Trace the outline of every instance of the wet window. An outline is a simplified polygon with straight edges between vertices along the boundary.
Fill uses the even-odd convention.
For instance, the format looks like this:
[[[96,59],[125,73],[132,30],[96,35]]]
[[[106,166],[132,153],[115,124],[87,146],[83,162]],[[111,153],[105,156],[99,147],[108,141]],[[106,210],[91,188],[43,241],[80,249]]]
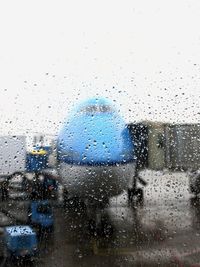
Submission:
[[[10,266],[109,267],[150,266],[189,267],[200,266],[200,26],[200,0],[141,1],[92,0],[76,1],[31,1],[21,0],[17,1],[0,1],[0,191],[0,267]]]

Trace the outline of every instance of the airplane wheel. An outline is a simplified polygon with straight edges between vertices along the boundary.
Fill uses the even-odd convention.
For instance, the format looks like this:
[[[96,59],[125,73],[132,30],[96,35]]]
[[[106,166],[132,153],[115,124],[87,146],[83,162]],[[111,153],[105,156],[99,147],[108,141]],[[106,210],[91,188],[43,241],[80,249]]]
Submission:
[[[64,199],[64,208],[69,211],[74,212],[75,212],[80,215],[84,213],[86,209],[85,203],[83,201],[76,197],[70,198],[66,196]]]
[[[63,192],[63,203],[64,207],[66,207],[69,200],[68,193],[67,189],[66,191],[65,189]]]
[[[100,235],[107,237],[108,237],[112,236],[113,232],[113,227],[110,223],[103,221],[102,222]]]
[[[96,236],[97,234],[97,229],[95,221],[96,220],[90,219],[88,223],[88,229],[89,233],[93,236]]]

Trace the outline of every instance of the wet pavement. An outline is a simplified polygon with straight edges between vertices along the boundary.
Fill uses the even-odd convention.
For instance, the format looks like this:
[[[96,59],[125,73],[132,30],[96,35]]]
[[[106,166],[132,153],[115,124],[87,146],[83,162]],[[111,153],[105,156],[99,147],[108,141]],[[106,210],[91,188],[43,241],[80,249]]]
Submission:
[[[126,192],[119,196],[110,200],[110,206],[106,209],[105,214],[108,225],[112,227],[113,233],[102,236],[91,236],[88,229],[88,221],[85,212],[79,210],[75,212],[65,210],[60,204],[53,202],[54,207],[55,225],[54,233],[50,234],[44,234],[40,239],[40,255],[33,266],[66,266],[160,266],[200,266],[200,201],[194,199],[188,190],[188,176],[184,173],[155,172],[147,170],[140,175],[146,179],[148,184],[144,191],[145,198],[143,206],[133,207],[128,206],[127,196]],[[14,215],[19,219],[26,221],[26,208],[27,202],[18,200],[11,203],[1,203],[1,207],[5,208],[9,208],[9,212]]]

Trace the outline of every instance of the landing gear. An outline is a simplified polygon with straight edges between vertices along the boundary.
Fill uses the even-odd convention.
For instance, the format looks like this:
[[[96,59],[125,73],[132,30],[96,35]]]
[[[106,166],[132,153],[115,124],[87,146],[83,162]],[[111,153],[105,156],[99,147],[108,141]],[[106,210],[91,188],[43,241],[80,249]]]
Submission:
[[[63,207],[66,214],[73,214],[73,218],[77,218],[77,216],[82,218],[86,220],[87,224],[87,231],[90,236],[95,236],[108,237],[112,235],[113,233],[113,227],[110,222],[109,217],[106,211],[109,201],[106,197],[105,197],[102,202],[102,199],[98,200],[93,198],[82,199],[77,196],[70,196],[70,195],[66,189],[64,189],[63,192]]]
[[[138,181],[142,186],[146,186],[147,184],[147,182],[140,177],[139,177],[138,172],[138,170],[133,178],[132,184],[132,188],[128,188],[128,203],[129,205],[136,204],[134,205],[140,204],[138,205],[143,205],[144,199],[144,192],[142,188],[136,186]]]
[[[114,229],[113,231],[113,226],[111,224],[106,217],[106,220],[104,217],[101,221],[100,234],[101,235],[104,237],[108,237],[112,236]]]
[[[69,198],[68,201],[65,202],[65,208],[66,208],[71,211],[79,213],[85,211],[86,207],[85,209],[85,205],[83,201],[82,201],[77,197],[72,197],[74,198]]]
[[[89,234],[93,236],[96,236],[105,238],[112,236],[113,232],[113,226],[110,221],[109,216],[106,210],[106,204],[104,204],[108,202],[105,201],[105,203],[94,202],[90,202],[90,205],[86,205],[87,207],[88,226]]]
[[[67,191],[65,190],[63,193],[63,200],[64,208],[69,211],[74,212],[78,213],[76,214],[80,214],[84,212],[85,212],[86,208],[85,204],[80,198],[76,197],[70,197]]]
[[[88,227],[89,233],[93,236],[109,237],[112,236],[113,232],[113,227],[109,221],[110,220],[106,217],[102,216],[103,217],[93,220],[95,219],[90,219],[88,222]],[[97,216],[95,217],[98,217],[98,213]]]
[[[129,187],[128,192],[128,201],[129,205],[136,204],[142,205],[144,200],[144,193],[142,188],[138,188],[136,189],[137,188],[130,189]]]

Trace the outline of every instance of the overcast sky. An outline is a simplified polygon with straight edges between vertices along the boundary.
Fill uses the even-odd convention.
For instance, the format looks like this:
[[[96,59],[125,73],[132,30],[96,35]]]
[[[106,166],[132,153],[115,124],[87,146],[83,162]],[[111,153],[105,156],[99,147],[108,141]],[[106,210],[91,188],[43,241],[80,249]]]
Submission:
[[[0,123],[0,134],[22,134],[26,132],[40,132],[56,134],[64,118],[74,103],[88,97],[99,96],[108,97],[115,101],[126,121],[136,121],[147,120],[171,122],[200,122],[200,0],[167,0],[141,0],[119,1],[115,0],[53,1],[37,0],[11,1],[7,0],[0,3]]]

